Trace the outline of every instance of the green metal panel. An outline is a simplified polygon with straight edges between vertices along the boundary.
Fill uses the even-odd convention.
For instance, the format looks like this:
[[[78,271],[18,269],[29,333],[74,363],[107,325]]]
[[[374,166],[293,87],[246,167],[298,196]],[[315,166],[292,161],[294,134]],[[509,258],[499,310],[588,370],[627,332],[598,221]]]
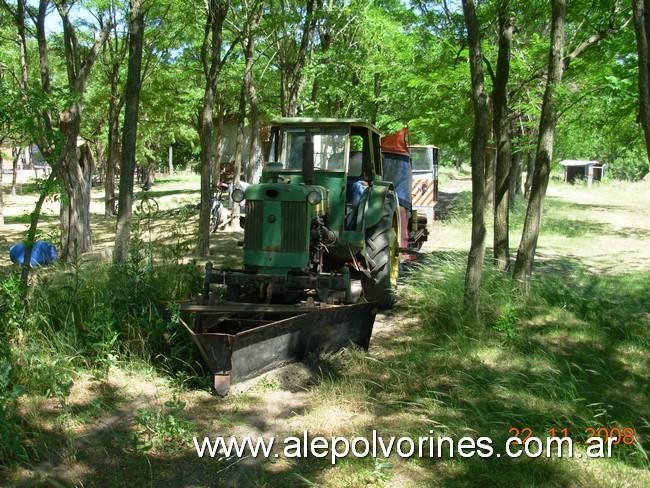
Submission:
[[[257,230],[262,229],[264,216],[263,213],[263,202],[258,200],[246,200],[246,207],[245,233],[244,238],[244,249],[252,251],[258,251],[262,249],[262,233]]]
[[[343,223],[345,215],[345,200],[346,182],[345,173],[339,172],[333,172],[319,171],[315,173],[315,183],[320,186],[326,189],[327,193],[325,214],[327,224],[332,230],[337,231],[343,228]]]
[[[309,232],[305,232],[305,223],[307,220],[307,204],[303,202],[282,201],[281,236],[281,252],[299,253],[304,251],[309,248]]]
[[[309,262],[309,246],[312,212],[305,196],[313,189],[303,185],[274,184],[268,183],[251,186],[246,190],[247,212],[245,227],[244,254],[244,263],[249,266],[306,270]]]
[[[387,182],[375,182],[370,188],[371,193],[367,201],[367,205],[365,211],[365,228],[367,229],[372,227],[378,223],[381,219],[383,214],[384,202],[391,185]],[[397,201],[394,208],[398,208]],[[394,194],[392,198],[396,198]]]

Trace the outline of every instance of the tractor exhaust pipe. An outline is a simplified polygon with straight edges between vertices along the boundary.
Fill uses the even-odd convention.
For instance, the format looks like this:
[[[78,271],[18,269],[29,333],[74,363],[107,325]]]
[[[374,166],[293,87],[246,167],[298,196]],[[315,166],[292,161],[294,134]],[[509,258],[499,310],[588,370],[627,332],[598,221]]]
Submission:
[[[311,139],[311,135],[307,132],[305,140],[303,144],[303,160],[302,173],[304,182],[307,186],[313,184],[314,180],[314,145]]]

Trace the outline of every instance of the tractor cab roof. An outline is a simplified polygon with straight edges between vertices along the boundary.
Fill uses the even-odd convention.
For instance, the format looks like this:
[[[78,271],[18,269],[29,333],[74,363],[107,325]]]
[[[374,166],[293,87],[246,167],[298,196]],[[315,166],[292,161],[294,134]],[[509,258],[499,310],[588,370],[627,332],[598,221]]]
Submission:
[[[373,125],[362,119],[348,118],[322,118],[300,117],[286,117],[282,118],[277,118],[271,121],[271,126],[345,126],[362,127],[367,128],[379,133],[379,130]]]

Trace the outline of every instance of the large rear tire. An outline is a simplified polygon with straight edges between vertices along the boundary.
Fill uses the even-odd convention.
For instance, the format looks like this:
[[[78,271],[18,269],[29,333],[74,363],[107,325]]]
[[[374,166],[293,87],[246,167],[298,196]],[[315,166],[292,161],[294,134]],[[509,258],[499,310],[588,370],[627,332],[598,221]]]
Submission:
[[[367,301],[376,302],[380,308],[392,308],[396,300],[395,294],[399,269],[399,246],[397,230],[397,210],[394,198],[387,198],[384,203],[383,215],[379,223],[366,232],[366,253],[371,260],[367,263],[372,279],[364,277],[362,281],[364,296]]]

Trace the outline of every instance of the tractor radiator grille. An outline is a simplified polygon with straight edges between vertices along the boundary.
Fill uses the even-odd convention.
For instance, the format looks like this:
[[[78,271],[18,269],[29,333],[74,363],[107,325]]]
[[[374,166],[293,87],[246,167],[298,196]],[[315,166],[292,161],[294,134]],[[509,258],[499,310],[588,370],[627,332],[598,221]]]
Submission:
[[[246,200],[246,207],[245,231],[244,242],[245,249],[256,251],[257,250],[261,250],[262,246],[263,213],[263,201]]]
[[[307,230],[307,206],[306,202],[283,201],[282,204],[282,239],[281,252],[307,252],[306,246],[307,238],[305,234]]]

